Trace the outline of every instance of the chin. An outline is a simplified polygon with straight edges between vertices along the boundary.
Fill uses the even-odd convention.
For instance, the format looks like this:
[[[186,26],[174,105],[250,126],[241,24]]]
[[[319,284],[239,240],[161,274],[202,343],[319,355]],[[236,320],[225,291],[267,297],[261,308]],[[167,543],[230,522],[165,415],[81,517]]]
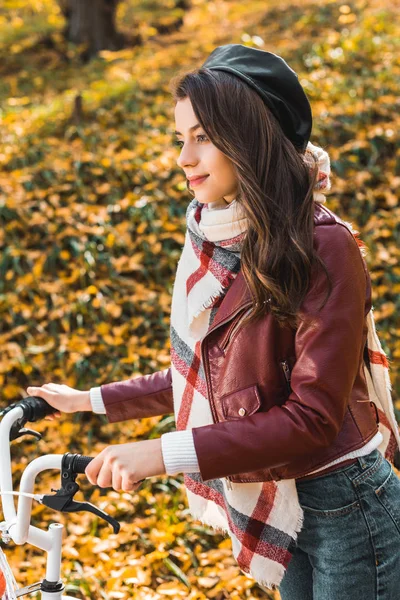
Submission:
[[[217,194],[213,195],[211,194],[206,192],[206,190],[198,190],[196,193],[196,199],[197,199],[202,203],[208,204],[209,203],[215,202],[219,202],[223,200],[222,196]]]
[[[212,198],[211,200],[209,196],[208,196],[197,193],[196,193],[195,197],[197,201],[203,204],[207,204],[214,201]]]

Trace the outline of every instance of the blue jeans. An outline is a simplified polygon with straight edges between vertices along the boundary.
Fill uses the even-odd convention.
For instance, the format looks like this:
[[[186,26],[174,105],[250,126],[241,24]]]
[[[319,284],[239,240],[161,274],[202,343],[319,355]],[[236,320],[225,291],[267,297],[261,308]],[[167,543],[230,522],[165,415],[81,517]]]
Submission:
[[[304,511],[304,522],[294,554],[279,588],[282,600],[400,600],[400,480],[394,472],[391,465],[377,449],[367,456],[358,458],[357,462],[307,481],[296,480],[300,504]]]

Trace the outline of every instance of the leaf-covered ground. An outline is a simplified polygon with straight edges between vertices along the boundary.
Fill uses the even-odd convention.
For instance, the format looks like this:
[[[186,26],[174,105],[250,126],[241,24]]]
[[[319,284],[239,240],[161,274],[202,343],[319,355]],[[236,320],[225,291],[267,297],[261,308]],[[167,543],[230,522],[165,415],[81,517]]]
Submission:
[[[373,303],[378,331],[388,357],[396,409],[400,409],[400,332],[399,328],[400,290],[400,116],[399,2],[376,2],[260,1],[194,0],[189,11],[171,13],[172,2],[121,2],[117,26],[127,34],[140,33],[144,45],[103,54],[82,66],[78,50],[62,41],[63,20],[55,0],[6,0],[0,10],[0,318],[0,385],[2,406],[26,396],[26,386],[53,381],[82,389],[155,371],[169,365],[169,320],[171,288],[184,237],[184,212],[191,197],[186,190],[184,175],[177,166],[178,148],[172,144],[173,106],[168,85],[174,74],[198,66],[218,44],[245,43],[282,55],[297,72],[312,104],[314,119],[312,141],[328,150],[332,161],[332,186],[326,205],[358,229],[369,250],[366,258],[373,283]],[[148,479],[138,493],[130,494],[92,488],[81,475],[81,497],[95,503],[123,522],[120,534],[112,535],[110,526],[87,513],[64,516],[34,503],[33,523],[40,526],[57,520],[65,525],[63,574],[70,594],[85,599],[233,598],[279,598],[242,573],[232,557],[230,541],[189,518],[181,477]],[[36,444],[22,438],[13,445],[16,483],[26,464],[39,454],[73,452],[94,455],[110,443],[156,437],[174,428],[173,416],[108,425],[106,417],[84,413],[37,425],[44,439]],[[36,549],[11,545],[7,554],[22,586],[44,577],[45,557]],[[156,27],[184,14],[183,27],[172,33],[160,36]],[[57,474],[43,474],[36,489],[45,493],[59,484]],[[75,109],[78,94],[82,99],[82,111]]]

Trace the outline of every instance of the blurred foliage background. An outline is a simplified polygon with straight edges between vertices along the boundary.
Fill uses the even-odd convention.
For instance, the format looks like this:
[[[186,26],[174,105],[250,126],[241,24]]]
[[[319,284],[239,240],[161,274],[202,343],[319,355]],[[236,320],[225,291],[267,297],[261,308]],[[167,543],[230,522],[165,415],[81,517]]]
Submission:
[[[4,0],[0,8],[0,315],[0,383],[2,407],[25,396],[28,385],[56,382],[83,389],[169,367],[169,314],[173,278],[184,240],[184,214],[190,197],[183,174],[176,164],[179,150],[173,143],[173,105],[167,84],[174,75],[199,65],[218,44],[243,43],[280,54],[296,70],[312,104],[314,119],[311,141],[325,148],[332,158],[332,184],[326,206],[354,225],[369,250],[366,257],[373,284],[373,303],[378,334],[388,356],[396,410],[400,410],[400,326],[398,317],[400,306],[400,116],[400,3],[386,0],[353,2],[304,0],[295,2],[206,0],[139,0],[109,1],[115,18],[112,50],[94,48],[90,38],[73,42],[67,33],[72,0]],[[114,535],[107,524],[88,514],[61,515],[34,503],[33,523],[39,526],[56,520],[65,524],[64,569],[66,592],[82,599],[165,598],[279,598],[279,594],[264,590],[236,566],[228,539],[189,519],[181,477],[149,479],[134,495],[93,487],[81,476],[81,495],[122,521],[121,533]],[[173,415],[109,425],[105,416],[83,413],[36,425],[44,439],[35,443],[24,437],[13,444],[15,483],[28,462],[39,454],[68,451],[94,455],[109,444],[156,437],[174,428]],[[44,577],[45,557],[33,548],[14,546],[7,553],[21,587]],[[51,474],[42,475],[36,489],[47,493],[60,482]]]

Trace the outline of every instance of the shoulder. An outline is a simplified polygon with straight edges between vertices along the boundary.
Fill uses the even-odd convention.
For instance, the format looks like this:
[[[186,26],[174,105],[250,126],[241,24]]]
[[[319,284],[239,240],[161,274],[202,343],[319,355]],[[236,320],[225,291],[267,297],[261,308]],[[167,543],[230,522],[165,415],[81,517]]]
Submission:
[[[359,232],[353,228],[352,224],[342,219],[332,211],[325,206],[316,203],[314,218],[314,246],[317,253],[323,261],[329,272],[335,278],[352,280],[354,286],[360,279],[363,283],[366,278],[369,293],[371,284],[367,264],[365,258],[367,251],[367,245],[358,237]]]
[[[316,203],[314,217],[314,241],[316,246],[322,250],[325,249],[333,253],[336,251],[351,251],[357,250],[357,253],[360,253],[360,248],[365,246],[362,241],[358,239],[358,231],[353,228],[352,224],[343,220],[335,213],[320,203]]]
[[[354,231],[351,224],[343,220],[335,213],[322,204],[320,203],[315,203],[314,220],[314,225],[316,229],[316,233],[319,233],[323,227],[333,226],[337,231],[342,231],[340,230],[346,231],[352,234]]]

